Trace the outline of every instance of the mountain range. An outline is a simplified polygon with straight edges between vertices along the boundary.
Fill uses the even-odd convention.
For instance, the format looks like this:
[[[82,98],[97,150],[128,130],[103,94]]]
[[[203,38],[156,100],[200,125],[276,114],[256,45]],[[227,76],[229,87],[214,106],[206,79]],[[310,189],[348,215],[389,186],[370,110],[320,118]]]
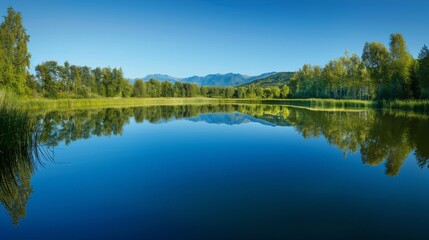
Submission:
[[[253,84],[256,86],[265,87],[269,87],[276,86],[280,87],[289,83],[290,80],[294,74],[294,72],[281,72],[267,76],[263,78],[260,78],[248,83],[243,84],[243,86],[247,86],[248,85]]]
[[[268,73],[264,73],[260,75],[256,76],[252,76],[244,75],[236,73],[218,74],[211,74],[204,76],[194,76],[183,78],[179,78],[167,75],[159,74],[151,74],[144,77],[143,80],[147,81],[151,79],[156,79],[160,81],[168,81],[173,83],[178,81],[186,83],[195,83],[201,86],[238,86],[246,84],[256,80],[264,78],[276,74],[276,72],[270,72]]]
[[[211,124],[219,124],[234,125],[238,125],[248,123],[257,123],[268,126],[276,126],[275,124],[259,119],[247,114],[237,113],[239,112],[236,112],[232,113],[216,113],[204,114],[200,114],[196,117],[188,118],[186,119],[193,122],[205,122]]]

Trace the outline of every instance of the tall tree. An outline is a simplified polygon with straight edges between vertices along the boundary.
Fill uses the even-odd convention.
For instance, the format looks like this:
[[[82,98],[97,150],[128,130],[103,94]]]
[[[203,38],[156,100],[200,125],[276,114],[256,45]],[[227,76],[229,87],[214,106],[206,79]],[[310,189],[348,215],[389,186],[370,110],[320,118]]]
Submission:
[[[390,54],[388,50],[382,43],[378,42],[373,42],[369,43],[367,42],[364,47],[362,56],[362,60],[365,66],[368,71],[371,78],[376,89],[378,89],[377,96],[378,98],[382,98],[384,93],[384,89],[390,85],[391,76],[390,67],[389,69],[390,63]]]
[[[419,85],[418,73],[419,69],[419,61],[414,59],[413,58],[412,63],[410,69],[409,78],[410,76],[410,82],[411,98],[416,99],[420,98],[421,94],[421,89]]]
[[[42,87],[44,92],[44,96],[47,97],[57,97],[58,95],[59,90],[58,75],[58,66],[57,62],[53,61],[48,61],[36,66],[36,76]]]
[[[137,79],[134,83],[133,88],[133,92],[132,96],[137,97],[142,97],[146,96],[146,93],[145,84],[142,79]]]
[[[413,59],[411,55],[408,51],[404,38],[401,34],[391,34],[390,43],[391,64],[392,74],[392,82],[391,97],[396,98],[408,98],[412,96],[411,88],[410,71]]]
[[[429,98],[429,51],[428,46],[424,45],[419,55],[418,64],[417,76],[418,82],[419,87],[421,91],[421,97],[424,98]]]
[[[11,7],[8,7],[7,16],[4,17],[4,21],[0,26],[0,87],[2,86],[19,94],[29,93],[26,83],[28,73],[28,69],[30,65],[30,59],[31,55],[29,54],[27,44],[29,40],[29,35],[26,34],[26,31],[22,23],[22,18],[21,13],[17,12]]]

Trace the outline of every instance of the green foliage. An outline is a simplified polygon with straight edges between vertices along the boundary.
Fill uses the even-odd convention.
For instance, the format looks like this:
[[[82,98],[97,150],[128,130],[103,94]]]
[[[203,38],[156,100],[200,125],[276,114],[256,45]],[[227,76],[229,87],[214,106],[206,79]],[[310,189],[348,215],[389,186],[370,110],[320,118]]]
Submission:
[[[57,69],[58,71],[58,66],[57,62],[53,61],[49,61],[37,66],[36,67],[36,78],[38,79],[38,83],[40,84],[43,91],[45,97],[57,97],[59,92],[59,83]]]
[[[54,61],[47,61],[36,66],[36,75],[32,76],[28,72],[30,61],[27,45],[29,38],[23,26],[21,14],[9,7],[8,12],[0,26],[0,88],[8,90],[20,95],[44,96],[50,98],[126,97],[182,97],[243,98],[322,98],[351,99],[369,100],[376,99],[408,99],[429,98],[429,49],[425,44],[417,60],[414,60],[408,51],[405,41],[401,34],[390,34],[389,50],[380,42],[370,42],[365,44],[361,58],[355,54],[346,54],[339,58],[331,61],[323,67],[305,64],[298,72],[280,72],[238,87],[201,87],[193,83],[196,77],[190,78],[183,82],[177,81],[173,84],[167,81],[161,82],[155,79],[151,79],[147,82],[138,79],[133,86],[125,78],[121,68],[99,67],[92,69],[87,66],[81,66],[71,65],[67,62],[61,65]],[[236,74],[226,74],[230,80],[223,85],[234,85],[235,78],[245,78]],[[205,76],[207,79],[216,78],[219,74]]]
[[[426,86],[427,78],[427,67],[424,67],[425,63],[425,57],[429,51],[426,46],[422,51],[419,62],[415,62],[407,49],[405,41],[401,34],[392,34],[390,39],[389,50],[381,43],[375,42],[365,43],[361,58],[355,54],[350,55],[346,52],[344,56],[331,61],[322,68],[306,64],[298,71],[294,75],[291,79],[289,85],[292,97],[299,98],[325,98],[348,99],[363,99],[367,100],[376,99],[383,99],[387,100],[398,99],[414,99],[426,96],[427,90]]]
[[[26,209],[32,190],[30,183],[31,177],[37,164],[42,156],[48,156],[45,151],[41,151],[37,132],[38,126],[38,121],[30,116],[27,112],[14,108],[14,104],[16,100],[13,96],[4,92],[0,91],[0,129],[2,129],[0,136],[0,202],[8,212],[11,217],[14,224],[17,224],[26,214]]]
[[[419,55],[417,71],[416,72],[417,77],[418,85],[421,90],[420,96],[423,98],[429,98],[429,50],[428,48],[425,44]]]
[[[419,85],[418,73],[419,69],[419,61],[413,59],[409,71],[410,71],[409,74],[410,82],[409,87],[411,96],[408,97],[411,99],[416,99],[420,98],[421,94],[421,89]]]
[[[124,78],[122,69],[114,68],[100,68],[92,69],[87,66],[81,66],[71,65],[67,62],[61,65],[54,61],[48,61],[36,66],[36,82],[39,86],[35,87],[41,90],[42,95],[49,98],[68,97],[83,97],[85,98],[94,96],[115,97],[127,97],[131,96],[133,89],[129,81]]]
[[[23,26],[21,13],[15,11],[13,8],[9,7],[3,22],[0,25],[0,87],[12,91],[17,94],[23,95],[29,92],[26,85],[29,65],[30,67],[30,56],[27,45],[29,38]]]
[[[219,112],[230,113],[237,112],[250,115],[261,120],[280,126],[293,126],[305,138],[322,136],[332,145],[341,150],[346,158],[348,153],[354,153],[360,151],[363,163],[372,166],[376,166],[385,162],[386,174],[392,176],[397,175],[408,155],[413,154],[421,167],[429,166],[429,147],[426,140],[426,135],[429,129],[428,116],[414,116],[409,114],[402,116],[393,114],[388,111],[372,111],[340,110],[330,111],[311,108],[294,107],[282,105],[250,104],[203,104],[201,105],[152,106],[128,108],[92,109],[63,112],[56,111],[43,114],[38,117],[43,124],[40,136],[41,142],[53,145],[63,142],[67,144],[78,139],[86,139],[92,135],[101,136],[107,136],[121,134],[124,127],[132,117],[138,122],[148,121],[153,123],[167,120],[194,117],[202,113]],[[332,100],[332,105],[341,102],[348,104],[368,101],[352,100]]]
[[[385,85],[389,85],[391,77],[390,66],[389,68],[390,62],[390,54],[388,50],[382,43],[378,42],[373,42],[369,43],[365,43],[362,55],[362,60],[364,63],[366,68],[369,73],[370,77],[375,88],[381,91]],[[378,94],[381,95],[380,91]]]
[[[281,98],[287,98],[287,96],[288,96],[290,92],[290,88],[286,85],[284,85],[283,87],[282,85],[281,92]]]
[[[142,80],[139,79],[135,81],[133,87],[133,91],[132,96],[135,97],[145,97],[145,94],[147,94],[147,87]]]
[[[264,78],[258,79],[249,83],[242,85],[244,86],[248,86],[252,84],[255,86],[266,87],[271,87],[275,86],[280,87],[288,84],[290,80],[294,74],[294,72],[281,72]]]
[[[399,98],[406,99],[404,98],[409,98],[413,95],[410,87],[411,83],[410,78],[410,68],[412,64],[413,60],[412,56],[408,51],[405,41],[401,34],[391,34],[390,45],[390,53],[391,59],[390,66],[392,74],[390,98],[396,99]]]
[[[309,97],[313,95],[320,97],[327,95],[327,93],[323,91],[327,89],[323,86],[327,84],[322,77],[322,69],[318,66],[313,66],[305,64],[302,69],[296,72],[291,79],[289,86],[292,90],[294,97]]]

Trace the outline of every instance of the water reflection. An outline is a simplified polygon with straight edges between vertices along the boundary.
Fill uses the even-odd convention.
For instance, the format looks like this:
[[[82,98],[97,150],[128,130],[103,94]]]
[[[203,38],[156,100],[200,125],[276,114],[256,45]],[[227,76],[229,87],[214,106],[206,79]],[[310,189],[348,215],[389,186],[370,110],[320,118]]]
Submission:
[[[50,160],[49,148],[40,146],[39,135],[40,132],[38,128],[40,126],[36,120],[24,112],[13,109],[8,109],[2,108],[0,111],[0,129],[3,129],[0,133],[0,202],[7,211],[11,217],[13,224],[17,224],[26,214],[26,207],[32,192],[31,181],[31,177],[34,172],[37,165],[41,164],[40,159]]]
[[[359,112],[331,112],[315,111],[292,109],[290,114],[286,120],[292,125],[306,138],[322,135],[330,144],[335,146],[344,151],[343,153],[360,151],[362,162],[372,166],[376,166],[386,161],[386,174],[390,176],[397,176],[404,161],[414,149],[414,155],[417,160],[420,167],[428,166],[429,152],[429,148],[426,137],[429,132],[429,122],[426,116],[400,116],[390,113],[384,113],[371,111]]]
[[[421,168],[429,166],[429,148],[426,137],[429,132],[429,117],[422,115],[400,114],[393,112],[359,111],[316,111],[308,109],[274,105],[182,105],[180,106],[159,106],[128,108],[120,108],[85,110],[65,112],[57,111],[38,114],[32,118],[33,125],[21,129],[28,129],[19,135],[23,139],[13,139],[17,142],[27,141],[31,147],[17,147],[13,149],[1,149],[2,163],[0,167],[0,202],[10,214],[15,224],[25,216],[27,203],[32,192],[30,181],[36,165],[32,156],[40,151],[33,151],[35,145],[56,146],[63,142],[67,145],[76,140],[89,138],[93,136],[100,136],[121,135],[125,126],[133,119],[138,123],[146,121],[153,123],[160,123],[180,119],[184,119],[195,122],[202,121],[212,124],[224,124],[233,125],[249,123],[256,123],[270,126],[291,126],[305,138],[323,136],[331,145],[341,149],[346,157],[348,153],[360,152],[363,164],[375,166],[385,163],[386,175],[393,176],[397,175],[406,158],[413,153],[418,164]],[[21,157],[9,158],[4,154],[6,150],[14,152]],[[8,133],[3,133],[0,137],[0,142],[5,141]],[[8,128],[10,135],[17,133]]]
[[[426,137],[429,132],[429,117],[422,115],[408,115],[387,112],[365,111],[316,111],[308,109],[274,105],[190,105],[188,106],[157,106],[133,108],[121,108],[77,111],[69,112],[52,112],[39,116],[42,123],[41,141],[45,144],[54,146],[63,141],[67,144],[76,140],[93,136],[121,135],[124,126],[133,118],[139,123],[146,121],[153,123],[168,121],[176,119],[187,119],[191,121],[204,121],[208,123],[240,124],[252,122],[273,126],[292,126],[305,138],[322,136],[332,145],[342,150],[345,156],[349,153],[360,151],[363,163],[376,166],[386,161],[386,175],[393,176],[398,174],[405,159],[414,151],[414,155],[420,167],[429,166],[429,148]]]

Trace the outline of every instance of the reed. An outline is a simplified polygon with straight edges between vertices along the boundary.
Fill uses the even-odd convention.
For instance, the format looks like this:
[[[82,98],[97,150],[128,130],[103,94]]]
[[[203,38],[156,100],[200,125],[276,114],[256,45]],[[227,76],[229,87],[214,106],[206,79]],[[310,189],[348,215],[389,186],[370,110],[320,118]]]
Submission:
[[[104,98],[82,99],[29,99],[19,101],[18,106],[22,109],[30,110],[53,109],[70,109],[93,108],[129,107],[163,105],[177,105],[200,104],[206,104],[223,103],[234,102],[234,99],[228,99],[206,98],[194,97],[196,98]]]
[[[386,109],[410,111],[425,113],[429,113],[429,100],[404,100],[382,101],[352,100],[354,99],[318,99],[314,98],[306,99],[268,99],[254,98],[246,99],[224,98],[215,98],[194,97],[190,98],[101,98],[79,99],[47,99],[41,98],[16,100],[15,104],[23,109],[30,110],[41,110],[45,109],[66,110],[76,109],[95,108],[124,107],[149,106],[160,105],[175,105],[198,104],[220,104],[224,103],[231,104],[250,104],[279,104],[299,106],[324,109],[364,109],[368,108],[375,109]]]
[[[269,100],[262,100],[261,103],[279,104],[283,104],[301,106],[316,108],[339,109],[363,109],[367,108],[376,109],[387,110],[385,109],[393,110],[397,110],[410,111],[422,113],[429,113],[429,100],[408,100],[378,101],[357,100],[347,99],[271,99]]]
[[[39,125],[36,119],[29,116],[28,112],[19,109],[14,106],[16,102],[16,97],[3,91],[0,91],[0,201],[12,217],[14,224],[18,223],[20,219],[24,217],[26,213],[26,205],[29,199],[32,190],[30,184],[31,176],[38,165],[42,164],[42,160],[51,159],[48,149],[40,146],[38,142],[39,136]]]

